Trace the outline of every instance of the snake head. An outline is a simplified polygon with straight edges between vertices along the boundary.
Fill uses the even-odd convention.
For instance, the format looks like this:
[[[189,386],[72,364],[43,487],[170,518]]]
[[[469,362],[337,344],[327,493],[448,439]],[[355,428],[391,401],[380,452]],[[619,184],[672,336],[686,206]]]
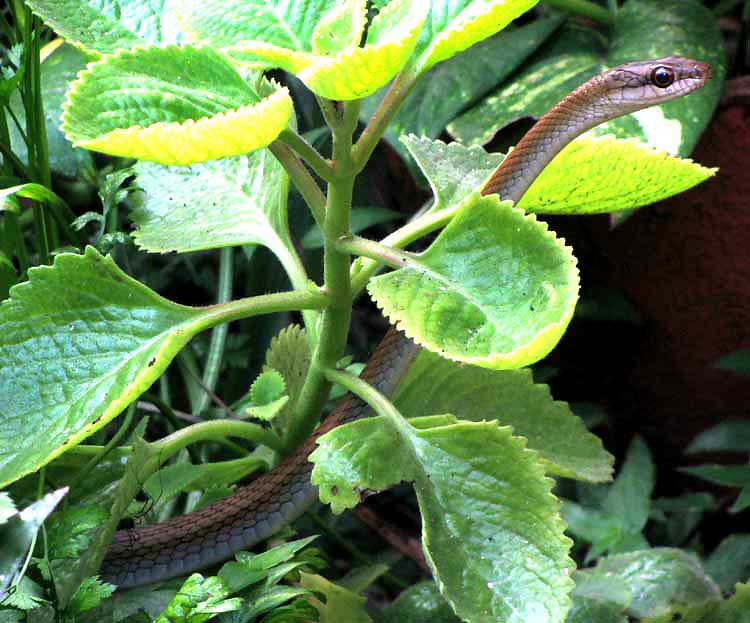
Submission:
[[[599,88],[603,88],[603,99],[607,104],[617,106],[621,112],[624,108],[630,112],[677,98],[701,88],[712,77],[712,67],[706,63],[677,56],[670,56],[658,59],[628,63],[601,74]]]

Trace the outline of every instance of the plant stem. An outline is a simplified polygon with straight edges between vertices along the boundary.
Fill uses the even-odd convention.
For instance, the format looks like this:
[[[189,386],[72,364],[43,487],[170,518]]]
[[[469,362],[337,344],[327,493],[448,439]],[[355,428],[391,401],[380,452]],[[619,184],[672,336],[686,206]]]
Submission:
[[[349,220],[354,181],[356,172],[352,156],[352,137],[356,124],[356,115],[352,109],[353,104],[345,104],[342,112],[334,104],[323,101],[322,106],[327,120],[331,126],[333,142],[333,166],[336,173],[335,179],[329,182],[327,202],[323,226],[324,244],[324,289],[331,303],[323,312],[320,324],[320,333],[300,395],[297,412],[289,425],[284,445],[287,452],[296,447],[310,434],[316,425],[329,394],[331,386],[323,371],[334,366],[344,353],[351,316],[350,256],[347,252],[339,250],[336,245],[337,240],[349,234]]]
[[[334,175],[334,170],[330,162],[326,159],[311,145],[302,136],[290,129],[286,129],[279,135],[278,139],[290,148],[308,164],[315,174],[325,181],[331,181]]]
[[[307,291],[293,291],[269,294],[239,299],[226,303],[200,308],[193,308],[203,313],[194,320],[190,328],[197,331],[208,329],[223,323],[251,317],[256,315],[287,311],[297,311],[307,309],[326,309],[331,303],[331,298],[320,291],[309,290]]]
[[[215,390],[221,367],[228,329],[228,324],[224,323],[216,327],[212,331],[211,339],[202,377],[202,382],[204,389],[197,402],[195,414],[201,415],[210,404],[210,395],[206,388],[211,392]],[[219,278],[217,292],[217,304],[223,304],[229,302],[232,297],[233,263],[233,247],[220,249],[220,257]]]
[[[394,248],[366,238],[351,235],[337,240],[337,246],[340,251],[346,252],[355,255],[366,257],[395,268],[402,268],[410,264],[414,259],[413,254]]]
[[[611,14],[612,14],[615,18],[619,10],[618,1],[619,0],[608,0],[608,8]]]
[[[326,199],[317,183],[300,159],[288,146],[277,139],[270,144],[268,148],[282,165],[286,171],[295,187],[300,193],[310,209],[317,224],[322,229],[325,218],[325,207]]]
[[[382,135],[401,104],[414,86],[419,75],[415,70],[408,67],[396,76],[384,97],[352,150],[352,158],[357,172],[361,171],[371,156]]]
[[[331,368],[324,371],[330,382],[339,384],[364,401],[378,414],[387,418],[403,438],[407,438],[411,433],[409,424],[388,398],[378,391],[368,383],[357,376],[346,371]]]
[[[545,4],[565,11],[571,13],[584,16],[607,25],[614,24],[614,17],[612,13],[606,9],[593,3],[589,0],[544,0]]]
[[[266,446],[279,452],[282,447],[280,440],[272,431],[252,423],[229,419],[217,419],[191,425],[181,429],[151,444],[159,457],[161,463],[190,444],[202,441],[213,441],[230,437],[235,437],[249,440],[257,444]]]
[[[399,249],[424,236],[446,225],[458,211],[462,204],[434,212],[430,212],[410,222],[388,235],[380,242],[378,246],[394,249]],[[384,261],[383,259],[367,259],[361,261],[352,271],[352,290],[354,298],[358,296],[369,280]]]

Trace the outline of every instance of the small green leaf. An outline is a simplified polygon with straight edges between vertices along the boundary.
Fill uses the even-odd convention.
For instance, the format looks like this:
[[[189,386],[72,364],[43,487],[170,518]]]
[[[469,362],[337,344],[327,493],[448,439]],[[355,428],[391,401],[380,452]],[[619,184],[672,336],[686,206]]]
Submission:
[[[89,52],[107,53],[144,44],[164,45],[179,42],[181,38],[173,10],[174,4],[168,0],[154,3],[147,0],[114,0],[103,3],[98,0],[31,0],[28,4],[35,13],[52,29],[67,40],[84,48]]]
[[[429,182],[434,198],[430,211],[437,211],[458,205],[481,187],[503,160],[502,154],[488,153],[478,146],[467,147],[458,143],[445,144],[441,141],[409,135],[401,137],[401,141],[418,165]]]
[[[17,204],[9,202],[9,198],[16,196],[30,199],[39,202],[49,202],[55,204],[60,204],[62,200],[52,191],[40,184],[34,183],[27,183],[20,185],[0,189],[0,198],[3,202],[0,208],[0,210],[8,210],[17,211]]]
[[[372,619],[368,615],[364,607],[366,599],[343,587],[336,585],[320,575],[309,574],[302,572],[300,582],[303,587],[320,594],[324,596],[324,602],[314,596],[307,597],[319,614],[321,623],[338,623],[342,621],[349,623],[371,623]]]
[[[263,68],[280,67],[297,75],[316,95],[337,100],[353,100],[369,95],[386,83],[401,70],[411,55],[428,11],[427,3],[406,0],[393,0],[370,22],[364,46],[360,47],[358,35],[362,30],[361,12],[365,3],[361,0],[349,0],[342,5],[335,5],[317,0],[305,3],[288,3],[277,0],[230,0],[191,0],[181,8],[183,21],[193,41],[218,49],[234,62],[249,68]],[[230,24],[225,18],[228,13],[234,17]]]
[[[728,465],[709,464],[704,465],[678,468],[683,472],[688,473],[713,483],[730,487],[746,487],[750,486],[750,465]]]
[[[292,103],[287,88],[280,88],[263,97],[249,86],[227,61],[211,49],[169,46],[165,48],[139,48],[103,56],[99,61],[89,64],[72,85],[63,112],[63,130],[74,145],[111,154],[170,164],[189,164],[241,154],[267,146],[288,124],[292,111]]]
[[[298,325],[290,325],[281,331],[271,341],[266,357],[264,369],[270,368],[279,371],[284,379],[289,400],[282,412],[274,420],[278,430],[284,430],[284,425],[290,413],[295,412],[299,398],[311,360],[311,352],[306,331]]]
[[[196,573],[189,576],[178,592],[154,623],[204,623],[214,618],[219,613],[236,611],[242,606],[242,600],[238,598],[227,599],[229,592],[224,582],[219,577],[211,577],[205,578],[200,574]]]
[[[716,425],[710,429],[701,433],[693,439],[685,451],[687,453],[710,452],[750,452],[750,420],[729,420]]]
[[[270,368],[261,373],[252,384],[250,392],[251,398],[256,405],[266,405],[280,398],[285,392],[286,388],[283,376],[277,370]]]
[[[537,451],[550,473],[590,481],[602,481],[611,479],[613,458],[605,451],[598,437],[588,432],[580,419],[573,415],[566,403],[552,400],[548,386],[533,383],[530,369],[499,371],[459,365],[423,349],[412,364],[394,396],[394,403],[405,417],[415,417],[427,413],[452,413],[464,420],[496,420],[502,425],[512,425],[515,434],[526,438],[530,449]]]
[[[45,598],[45,591],[41,586],[26,576],[24,576],[18,583],[13,585],[5,596],[0,598],[0,618],[4,614],[6,606],[29,612],[38,609],[44,604],[49,603]]]
[[[267,404],[251,406],[247,408],[247,413],[260,420],[271,421],[275,420],[283,411],[289,401],[289,396],[282,396],[282,397]]]
[[[321,500],[331,503],[335,512],[356,504],[363,489],[377,490],[404,480],[414,482],[422,515],[423,547],[439,587],[458,615],[466,621],[500,621],[518,623],[534,620],[562,622],[569,607],[568,592],[573,587],[569,576],[572,564],[567,555],[569,543],[558,515],[558,502],[550,493],[551,481],[545,478],[536,454],[526,449],[523,441],[514,437],[508,427],[500,427],[494,422],[462,422],[450,416],[431,416],[411,420],[410,425],[396,432],[384,418],[367,418],[336,428],[319,439],[319,447],[310,457],[315,464],[312,479],[318,486]]]
[[[537,0],[432,0],[430,14],[422,31],[415,54],[416,58],[414,64],[418,71],[424,72],[432,66],[451,57],[503,29],[513,20],[537,4]]]
[[[13,263],[4,253],[0,252],[0,301],[5,300],[8,296],[10,288],[18,282],[18,275]]]
[[[707,573],[719,586],[723,593],[728,593],[737,582],[746,582],[750,577],[750,534],[732,534],[727,537],[719,544],[705,561],[704,566]]]
[[[114,585],[102,581],[96,576],[85,579],[78,588],[72,597],[65,612],[74,615],[80,614],[99,606],[103,600],[111,596],[116,588]]]
[[[576,572],[572,575],[577,585],[572,594],[572,608],[565,623],[627,623],[628,619],[625,613],[632,600],[630,591],[622,580],[597,576],[584,572]]]
[[[568,326],[578,295],[579,278],[573,253],[542,223],[492,196],[484,197],[473,195],[432,245],[405,268],[372,279],[368,285],[369,292],[391,321],[419,344],[449,359],[497,369],[517,368],[536,362],[552,350]]]

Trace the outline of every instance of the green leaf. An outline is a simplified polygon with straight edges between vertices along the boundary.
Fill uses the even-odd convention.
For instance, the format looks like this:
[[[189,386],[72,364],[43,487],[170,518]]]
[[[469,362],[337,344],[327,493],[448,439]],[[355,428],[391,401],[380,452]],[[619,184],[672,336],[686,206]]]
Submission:
[[[349,623],[371,623],[372,619],[368,615],[364,607],[366,599],[343,587],[336,585],[320,575],[301,573],[300,585],[324,596],[324,602],[313,596],[307,598],[318,612],[320,617],[320,623],[338,623],[342,621]]]
[[[242,551],[236,553],[237,562],[229,562],[224,564],[218,574],[226,583],[231,592],[236,592],[249,586],[266,580],[274,568],[279,567],[293,560],[296,554],[315,540],[318,536],[312,536],[278,545],[259,554]]]
[[[35,13],[56,32],[67,40],[84,48],[89,52],[107,53],[144,44],[164,45],[179,42],[182,38],[172,8],[176,5],[170,0],[161,0],[154,2],[147,0],[118,0],[103,2],[99,0],[32,0],[27,3]]]
[[[716,365],[719,369],[728,370],[742,374],[750,374],[750,350],[746,349],[742,349],[734,352],[720,359]]]
[[[424,581],[413,585],[402,591],[399,595],[384,612],[378,623],[460,623],[449,605],[441,595],[439,589],[433,581]]]
[[[401,213],[385,208],[376,207],[356,208],[351,209],[350,218],[350,231],[355,234],[375,225],[399,219],[403,217]],[[306,233],[301,240],[302,247],[309,250],[316,249],[322,249],[324,245],[324,241],[322,233],[318,226],[314,224]]]
[[[505,28],[509,23],[534,6],[538,0],[432,0],[430,14],[421,33],[417,46],[413,63],[417,71],[424,72],[432,66],[453,56]]]
[[[359,40],[364,24],[362,17],[365,4],[364,0],[350,0],[337,6],[321,0],[289,2],[278,0],[191,0],[182,5],[182,20],[194,41],[220,50],[235,63],[251,68],[280,67],[297,75],[316,95],[337,100],[353,100],[369,95],[389,81],[405,64],[411,55],[428,11],[427,3],[393,0],[370,22],[364,46],[359,47]],[[224,18],[228,14],[233,16],[231,22]]]
[[[730,420],[721,423],[697,435],[686,449],[685,453],[712,452],[750,452],[750,420]]]
[[[467,147],[458,143],[445,144],[441,141],[409,135],[402,136],[400,140],[414,159],[426,177],[433,193],[434,200],[430,210],[432,212],[456,206],[465,200],[482,186],[503,160],[502,154],[487,153],[479,146]]]
[[[99,61],[88,65],[71,86],[63,113],[63,130],[74,145],[111,154],[170,164],[184,165],[241,154],[267,146],[289,123],[293,106],[287,88],[280,88],[268,94],[256,92],[217,52],[207,48],[169,46],[165,48],[138,48],[103,56]]]
[[[651,549],[606,557],[593,569],[578,573],[598,578],[604,577],[612,581],[621,580],[627,587],[634,599],[628,608],[628,614],[637,619],[660,616],[686,607],[713,606],[719,602],[721,595],[717,586],[705,573],[698,561],[691,555],[678,549],[662,548]]]
[[[640,437],[635,437],[631,443],[622,467],[615,481],[610,487],[602,505],[602,509],[611,516],[619,518],[623,527],[626,532],[639,533],[643,530],[648,520],[650,509],[650,499],[655,483],[655,468],[648,448]]]
[[[271,368],[264,371],[256,378],[251,387],[251,399],[258,405],[266,405],[280,398],[285,392],[286,388],[283,376],[276,370]]]
[[[516,368],[531,364],[545,356],[556,345],[570,321],[578,294],[579,279],[575,259],[570,250],[541,222],[493,196],[483,197],[474,195],[462,208],[433,244],[405,268],[372,279],[368,285],[369,292],[391,321],[419,344],[449,359],[497,369]]]
[[[493,422],[464,422],[447,415],[418,418],[396,432],[383,418],[367,418],[337,428],[317,440],[320,446],[310,457],[315,464],[311,480],[318,485],[321,501],[330,502],[335,513],[356,504],[363,489],[377,490],[404,480],[414,482],[422,515],[423,547],[440,589],[460,617],[467,621],[502,621],[512,623],[540,620],[562,622],[569,607],[571,561],[566,557],[570,542],[563,536],[557,501],[551,494],[549,481],[534,453],[526,449],[523,441],[512,436],[510,429]]]
[[[17,204],[8,200],[15,196],[31,199],[38,202],[49,202],[55,204],[60,204],[62,200],[52,191],[40,184],[34,183],[27,183],[19,185],[0,189],[0,198],[3,202],[0,208],[0,210],[6,210],[17,211]]]
[[[737,582],[746,582],[750,577],[750,534],[732,534],[727,537],[719,544],[705,561],[704,566],[706,572],[719,586],[723,593],[728,593]]]
[[[38,469],[109,422],[161,375],[171,359],[194,334],[204,329],[212,308],[189,308],[168,301],[126,275],[109,259],[89,246],[84,255],[59,254],[53,265],[29,269],[29,282],[13,287],[10,298],[0,306],[0,486]]]
[[[420,137],[437,138],[456,115],[507,77],[545,40],[561,25],[564,19],[559,16],[539,19],[519,28],[507,30],[471,47],[450,59],[433,67],[420,78],[416,85],[402,103],[382,136],[404,157],[408,155],[398,137],[407,134],[413,134]],[[365,123],[373,114],[387,91],[386,87],[364,100],[360,116]]]
[[[548,386],[533,383],[531,370],[494,371],[471,366],[462,366],[422,349],[393,397],[394,403],[405,417],[415,417],[428,413],[451,413],[462,419],[475,421],[496,419],[500,424],[512,426],[515,434],[527,438],[529,448],[538,452],[549,473],[591,481],[602,481],[611,479],[613,458],[605,451],[598,437],[588,432],[580,419],[573,415],[566,403],[552,400]]]
[[[577,585],[572,594],[572,607],[567,619],[567,623],[627,623],[628,619],[625,613],[632,600],[631,593],[623,581],[594,575],[585,571],[572,574]]]
[[[40,70],[40,79],[43,102],[50,166],[53,171],[72,177],[78,175],[87,155],[83,150],[73,148],[72,144],[66,139],[60,127],[60,120],[64,98],[71,82],[75,80],[77,73],[85,67],[85,56],[79,49],[58,39],[45,46],[42,52],[43,60]],[[28,162],[28,153],[26,143],[14,123],[9,123],[8,127],[10,136],[10,144],[13,151],[23,162]],[[15,92],[10,100],[10,107],[19,119],[24,118],[25,110],[20,93]]]
[[[28,550],[42,524],[69,490],[65,487],[47,495],[21,511],[8,517],[6,521],[0,525],[0,598],[4,594],[24,560]]]
[[[163,253],[172,251],[185,252],[236,245],[259,244],[268,247],[279,259],[287,271],[295,274],[297,263],[287,225],[288,177],[281,166],[268,150],[259,150],[253,154],[183,167],[170,167],[141,161],[134,167],[137,177],[137,185],[143,192],[140,203],[131,213],[131,218],[138,228],[134,234],[136,244],[147,251]]]
[[[685,191],[715,175],[718,169],[704,167],[688,159],[676,158],[663,151],[658,151],[634,139],[621,139],[610,136],[584,136],[570,143],[543,171],[520,200],[518,206],[528,212],[546,214],[593,214],[628,210],[650,204]]]
[[[274,369],[281,373],[290,399],[280,414],[273,420],[278,430],[284,430],[289,414],[296,412],[298,402],[311,360],[311,352],[306,331],[298,325],[290,325],[280,331],[278,335],[272,338],[270,346],[266,354],[264,369]]]
[[[84,580],[72,597],[70,602],[67,607],[66,612],[72,615],[77,615],[97,607],[115,591],[116,587],[113,585],[102,581],[97,577],[89,577]]]
[[[205,578],[200,574],[196,573],[189,576],[178,592],[154,623],[203,623],[212,619],[216,614],[235,611],[241,607],[243,601],[239,598],[227,599],[229,593],[224,582],[219,577],[211,577]]]
[[[728,465],[709,464],[704,465],[678,468],[680,471],[691,474],[708,481],[717,484],[730,487],[745,487],[750,486],[750,465]]]
[[[686,156],[691,152],[704,128],[710,120],[721,91],[724,73],[724,56],[719,29],[711,12],[697,0],[630,0],[617,15],[611,44],[608,51],[600,34],[592,29],[570,26],[550,45],[544,47],[527,68],[499,90],[449,125],[450,133],[463,142],[472,144],[488,142],[497,130],[517,118],[527,116],[539,117],[576,87],[608,67],[613,67],[634,59],[656,58],[676,54],[709,62],[714,67],[715,75],[708,85],[694,94],[614,120],[598,128],[595,132],[616,134],[621,137],[636,137],[655,148],[672,154]],[[487,119],[494,120],[488,127]]]
[[[38,609],[44,604],[49,603],[45,598],[45,591],[41,586],[29,578],[25,576],[17,583],[12,586],[5,597],[0,599],[0,617],[6,607],[10,607],[25,611],[32,611]]]

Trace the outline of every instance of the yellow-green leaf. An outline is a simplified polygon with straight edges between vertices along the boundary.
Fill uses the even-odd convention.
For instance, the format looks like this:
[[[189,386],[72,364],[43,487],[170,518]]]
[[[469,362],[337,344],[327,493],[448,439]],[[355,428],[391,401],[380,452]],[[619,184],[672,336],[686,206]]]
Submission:
[[[88,66],[73,84],[64,107],[63,130],[74,145],[114,155],[137,158],[167,164],[184,165],[242,154],[267,146],[288,124],[293,108],[287,88],[279,88],[264,97],[250,87],[225,59],[211,49],[169,46],[165,48],[138,48],[105,56]]]

